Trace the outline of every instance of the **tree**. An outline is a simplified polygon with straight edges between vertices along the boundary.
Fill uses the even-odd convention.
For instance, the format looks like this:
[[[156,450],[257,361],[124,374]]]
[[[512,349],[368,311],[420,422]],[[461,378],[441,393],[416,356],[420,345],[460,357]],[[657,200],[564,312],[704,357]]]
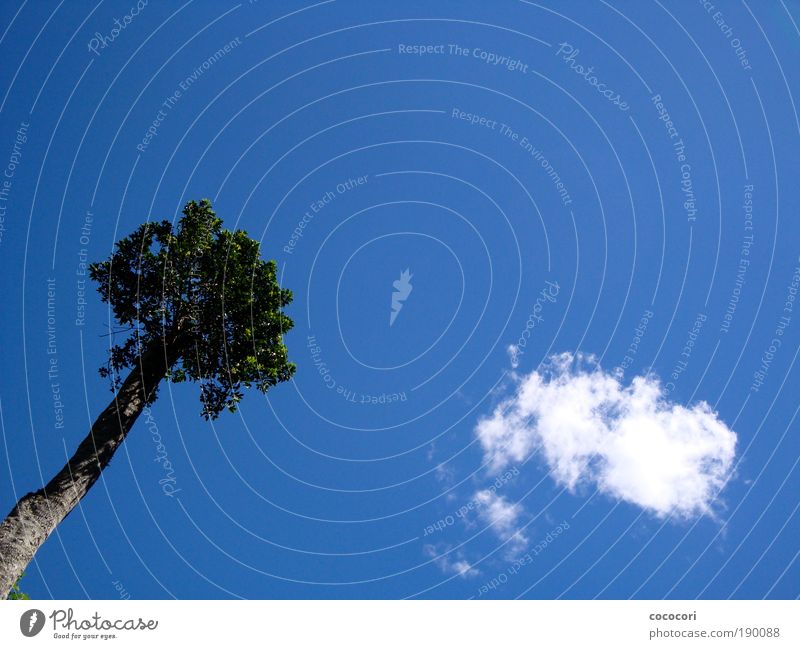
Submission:
[[[174,382],[192,381],[200,384],[201,415],[207,419],[217,417],[224,409],[235,411],[245,388],[255,387],[263,392],[292,376],[296,367],[288,361],[283,336],[294,324],[282,310],[292,299],[291,292],[278,286],[275,262],[261,260],[259,243],[240,230],[233,232],[223,229],[208,200],[188,202],[176,227],[169,221],[143,223],[129,236],[120,240],[109,260],[90,265],[90,276],[97,284],[102,300],[110,305],[117,323],[129,334],[124,343],[111,346],[108,364],[99,373],[110,379],[114,396],[69,461],[45,487],[22,497],[0,526],[0,598],[5,598],[43,542],[87,493],[118,449],[143,409],[154,402],[162,378]]]
[[[29,594],[22,592],[19,584],[19,580],[13,584],[8,595],[7,599],[12,600],[30,600]]]

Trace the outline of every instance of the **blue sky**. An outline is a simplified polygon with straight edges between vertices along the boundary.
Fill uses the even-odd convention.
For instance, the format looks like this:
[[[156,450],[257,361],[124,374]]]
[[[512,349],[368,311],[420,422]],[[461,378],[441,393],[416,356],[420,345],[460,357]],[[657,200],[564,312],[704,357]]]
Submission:
[[[109,343],[107,310],[81,272],[83,263],[107,257],[115,241],[146,219],[172,219],[188,199],[209,197],[228,228],[245,228],[278,261],[282,284],[294,291],[293,330],[286,338],[297,377],[267,394],[248,393],[239,412],[208,424],[201,418],[196,385],[163,386],[159,401],[139,421],[99,483],[40,550],[23,583],[33,598],[370,598],[795,598],[798,594],[798,352],[800,317],[793,300],[800,280],[797,167],[800,126],[796,109],[799,6],[791,2],[346,2],[143,3],[5,3],[0,11],[3,56],[0,143],[0,259],[2,264],[0,505],[7,510],[61,467],[112,395],[97,372]]]

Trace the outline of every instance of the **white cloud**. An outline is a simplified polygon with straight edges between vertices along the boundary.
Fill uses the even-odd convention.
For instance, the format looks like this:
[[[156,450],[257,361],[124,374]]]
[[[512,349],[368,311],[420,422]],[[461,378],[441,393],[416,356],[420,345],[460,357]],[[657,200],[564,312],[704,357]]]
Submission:
[[[455,574],[463,578],[471,577],[480,574],[480,571],[472,566],[468,561],[464,559],[463,554],[460,550],[454,552],[450,551],[450,546],[435,546],[427,543],[423,548],[424,553],[428,556],[432,558],[442,571],[447,574]]]
[[[509,344],[506,350],[509,357],[510,364],[514,370],[519,366],[519,348],[517,345]]]
[[[518,377],[515,394],[496,408],[492,415],[477,422],[476,433],[492,469],[499,470],[511,463],[523,461],[539,446],[555,480],[573,491],[581,483],[594,483],[601,492],[637,505],[659,516],[690,517],[711,512],[711,502],[729,476],[735,453],[736,436],[703,401],[688,407],[669,401],[657,377],[649,375],[635,377],[630,385],[623,385],[617,377],[600,369],[593,358],[565,353],[553,357],[542,371]]]
[[[474,499],[480,507],[478,511],[479,518],[491,526],[497,535],[504,540],[514,539],[509,543],[511,551],[519,549],[527,544],[527,539],[519,529],[519,521],[524,509],[518,504],[512,503],[491,489],[485,489],[475,493]]]

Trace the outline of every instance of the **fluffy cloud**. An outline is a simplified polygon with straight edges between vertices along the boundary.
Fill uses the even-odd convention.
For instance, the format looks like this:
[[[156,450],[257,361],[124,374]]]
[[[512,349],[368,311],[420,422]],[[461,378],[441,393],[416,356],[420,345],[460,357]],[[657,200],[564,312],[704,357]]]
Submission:
[[[688,408],[669,400],[656,376],[638,376],[628,385],[598,367],[594,358],[566,353],[552,357],[542,370],[518,377],[515,393],[496,408],[492,415],[477,422],[476,433],[491,467],[498,471],[512,462],[521,462],[539,447],[556,481],[572,490],[581,483],[594,483],[601,492],[634,504],[659,516],[691,517],[711,512],[711,502],[729,477],[735,453],[736,436],[703,401]]]
[[[512,503],[491,489],[487,489],[476,492],[474,499],[479,506],[478,517],[487,524],[491,525],[495,533],[503,540],[513,539],[509,544],[512,551],[527,545],[527,539],[519,530],[518,522],[523,512],[522,507],[518,504]]]

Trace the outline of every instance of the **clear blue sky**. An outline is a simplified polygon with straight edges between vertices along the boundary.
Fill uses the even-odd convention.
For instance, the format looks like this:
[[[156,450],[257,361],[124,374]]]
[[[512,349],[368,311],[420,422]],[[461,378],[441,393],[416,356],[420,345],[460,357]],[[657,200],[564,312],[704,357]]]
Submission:
[[[124,2],[4,2],[1,9],[0,260],[2,264],[0,506],[4,514],[22,494],[40,487],[62,466],[112,395],[97,373],[108,344],[108,312],[81,273],[81,264],[106,257],[115,241],[146,219],[173,219],[187,199],[209,197],[228,227],[245,228],[279,264],[283,284],[294,291],[288,347],[298,370],[294,381],[264,395],[248,393],[239,412],[208,424],[200,418],[196,385],[165,386],[150,415],[141,418],[99,483],[40,550],[23,583],[33,598],[155,598],[568,597],[793,598],[798,595],[799,373],[800,314],[788,303],[800,254],[800,195],[797,180],[800,7],[794,2],[488,2],[175,2]],[[475,427],[546,359],[562,352],[594,354],[606,373],[624,364],[622,384],[651,371],[675,405],[706,401],[738,439],[726,484],[707,515],[665,516],[586,479],[566,489],[540,451],[493,469]],[[515,539],[475,496],[499,482],[493,493],[519,533]]]

